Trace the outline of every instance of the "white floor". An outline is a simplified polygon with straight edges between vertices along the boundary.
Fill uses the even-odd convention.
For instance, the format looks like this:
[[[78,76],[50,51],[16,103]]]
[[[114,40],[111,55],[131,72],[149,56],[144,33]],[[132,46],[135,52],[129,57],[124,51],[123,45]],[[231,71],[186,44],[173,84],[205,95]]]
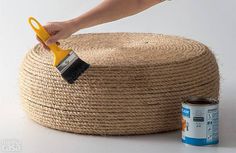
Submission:
[[[180,141],[181,135],[180,131],[166,133],[137,136],[119,136],[109,137],[93,136],[73,134],[45,128],[30,120],[20,108],[18,104],[13,103],[11,104],[1,105],[0,120],[0,151],[4,152],[3,146],[13,149],[23,153],[73,153],[77,152],[90,153],[119,153],[117,152],[129,153],[133,152],[138,153],[164,152],[169,153],[175,152],[176,153],[190,153],[188,152],[196,153],[207,152],[211,153],[216,152],[220,153],[227,152],[236,152],[236,129],[235,102],[236,100],[232,93],[236,88],[233,89],[228,86],[228,91],[224,92],[223,93],[220,106],[220,144],[213,146],[202,147],[186,146]]]
[[[19,1],[7,0],[0,0],[0,106],[0,153],[4,153],[8,149],[13,152],[28,153],[74,153],[78,152],[89,153],[112,153],[118,152],[129,153],[133,152],[138,153],[164,152],[169,153],[173,152],[178,153],[191,152],[196,153],[207,152],[211,153],[216,152],[221,153],[236,152],[236,70],[236,64],[235,60],[236,56],[236,0],[227,0],[227,3],[221,0],[175,0],[164,3],[136,16],[108,24],[85,30],[80,32],[112,32],[119,31],[142,32],[148,32],[179,35],[194,39],[202,42],[209,46],[214,52],[218,60],[221,76],[220,117],[220,142],[217,146],[200,147],[186,146],[180,141],[181,133],[177,131],[168,133],[138,136],[111,137],[88,136],[61,132],[43,127],[30,120],[22,110],[18,93],[18,70],[20,62],[24,55],[36,42],[33,33],[27,23],[27,17],[34,16],[44,23],[53,20],[61,20],[73,17],[80,14],[91,7],[97,4],[99,0],[88,1],[82,0],[72,0],[69,2],[65,0],[58,1],[54,0],[49,1],[45,0],[38,1],[34,0],[23,0]]]
[[[181,135],[180,131],[150,135],[134,136],[128,136],[106,137],[82,135],[67,133],[45,128],[30,120],[17,104],[13,103],[11,104],[1,105],[0,120],[0,125],[1,129],[0,134],[0,147],[6,146],[8,148],[12,145],[12,149],[18,150],[23,153],[41,153],[45,152],[56,153],[65,153],[63,152],[73,153],[77,152],[90,153],[94,152],[99,153],[121,152],[128,153],[133,152],[138,153],[164,152],[187,153],[191,151],[192,153],[209,152],[236,152],[236,120],[235,111],[236,106],[235,104],[236,98],[232,96],[236,88],[224,87],[225,89],[222,95],[220,106],[220,143],[215,146],[200,147],[186,146],[181,141]],[[0,152],[4,152],[4,148],[0,148]]]

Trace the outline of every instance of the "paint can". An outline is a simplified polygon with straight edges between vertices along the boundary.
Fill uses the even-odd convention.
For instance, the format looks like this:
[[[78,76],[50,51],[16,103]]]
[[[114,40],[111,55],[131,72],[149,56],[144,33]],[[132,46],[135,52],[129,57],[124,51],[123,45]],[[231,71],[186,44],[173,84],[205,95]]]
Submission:
[[[182,142],[186,144],[194,145],[199,146],[210,145],[217,144],[219,141],[218,129],[219,119],[219,106],[218,108],[219,103],[218,100],[210,98],[198,97],[188,97],[190,98],[186,98],[182,104]]]

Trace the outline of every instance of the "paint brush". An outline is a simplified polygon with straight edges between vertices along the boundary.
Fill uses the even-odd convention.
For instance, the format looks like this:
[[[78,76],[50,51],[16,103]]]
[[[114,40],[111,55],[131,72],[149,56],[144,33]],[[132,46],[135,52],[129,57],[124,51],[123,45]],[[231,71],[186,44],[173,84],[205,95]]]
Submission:
[[[52,52],[54,56],[54,61],[53,66],[56,67],[59,72],[63,78],[65,80],[69,83],[71,84],[75,82],[79,76],[83,74],[89,67],[90,65],[78,57],[76,53],[72,50],[71,49],[65,50],[61,48],[55,43],[54,44],[48,45],[48,47]],[[44,42],[50,37],[49,33],[46,30],[35,18],[31,17],[28,20],[29,23],[35,32],[38,37]]]

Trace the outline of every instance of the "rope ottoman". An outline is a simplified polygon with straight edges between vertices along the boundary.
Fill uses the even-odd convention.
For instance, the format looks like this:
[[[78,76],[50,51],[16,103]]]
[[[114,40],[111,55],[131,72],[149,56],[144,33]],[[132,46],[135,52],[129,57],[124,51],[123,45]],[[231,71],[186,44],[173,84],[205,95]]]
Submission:
[[[182,98],[190,96],[202,96],[218,98],[219,90],[219,75],[218,68],[215,57],[209,49],[204,45],[198,42],[180,37],[154,34],[136,33],[99,33],[95,34],[82,34],[71,37],[61,42],[62,48],[71,48],[76,51],[79,57],[91,65],[89,69],[73,84],[69,84],[60,77],[60,75],[52,65],[53,57],[51,53],[43,49],[41,45],[37,45],[26,54],[20,69],[20,93],[22,100],[23,107],[31,119],[44,126],[64,131],[83,134],[104,135],[123,135],[146,134],[169,131],[179,129],[181,125],[181,106]]]

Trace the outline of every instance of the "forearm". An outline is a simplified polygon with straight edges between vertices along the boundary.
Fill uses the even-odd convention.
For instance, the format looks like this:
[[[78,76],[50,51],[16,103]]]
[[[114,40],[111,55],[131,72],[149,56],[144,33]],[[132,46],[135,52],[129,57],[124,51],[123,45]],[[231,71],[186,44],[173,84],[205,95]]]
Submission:
[[[74,24],[76,31],[82,29],[86,28],[105,23],[113,21],[129,16],[136,14],[156,4],[161,2],[161,0],[104,0],[104,1],[94,8],[93,9],[78,17],[68,21]]]
[[[113,21],[132,15],[136,14],[164,0],[104,0],[104,1],[94,8],[78,17],[67,21],[61,22],[52,22],[44,26],[44,28],[48,31],[51,36],[46,42],[46,44],[43,43],[44,46],[52,44],[57,42],[58,40],[67,38],[79,30],[82,29],[109,22]]]

